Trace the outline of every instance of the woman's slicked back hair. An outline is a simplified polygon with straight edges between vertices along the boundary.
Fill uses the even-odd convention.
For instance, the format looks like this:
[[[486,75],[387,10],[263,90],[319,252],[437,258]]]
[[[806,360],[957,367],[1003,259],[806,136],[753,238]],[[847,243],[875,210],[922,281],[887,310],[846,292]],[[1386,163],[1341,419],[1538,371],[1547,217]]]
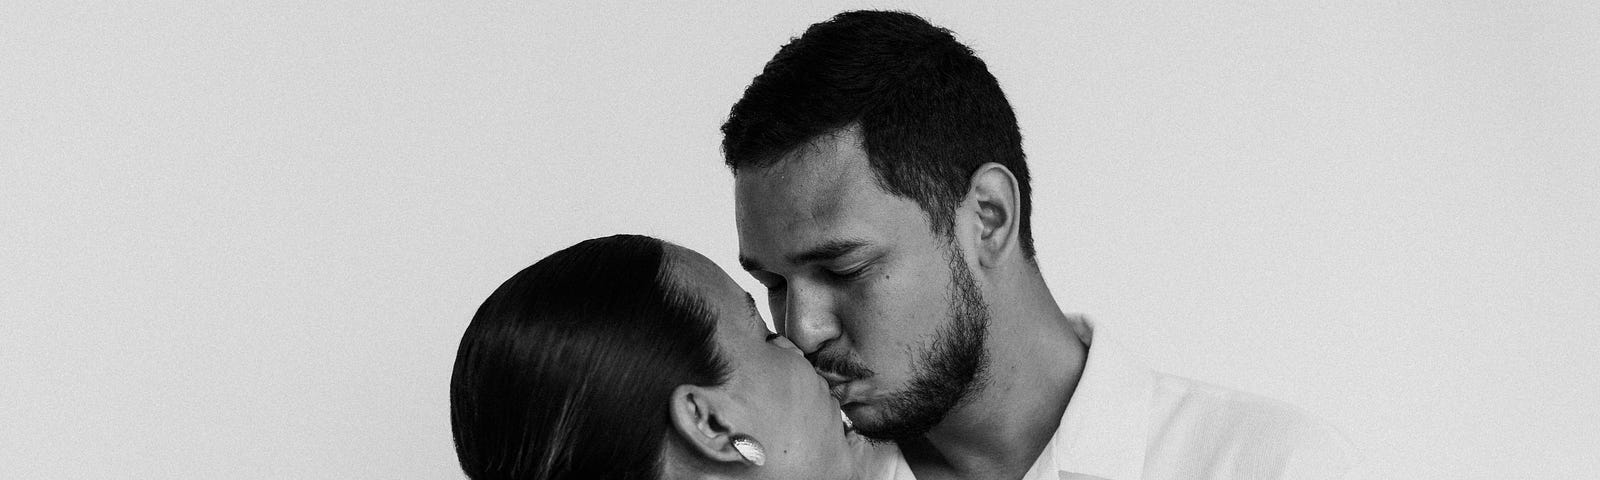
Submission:
[[[662,446],[669,427],[668,398],[675,387],[686,384],[713,386],[725,383],[729,369],[714,344],[715,319],[698,299],[678,292],[668,280],[665,242],[646,236],[620,235],[584,241],[546,257],[507,280],[479,308],[461,340],[451,382],[451,417],[457,452],[464,472],[475,480],[508,479],[658,479]]]

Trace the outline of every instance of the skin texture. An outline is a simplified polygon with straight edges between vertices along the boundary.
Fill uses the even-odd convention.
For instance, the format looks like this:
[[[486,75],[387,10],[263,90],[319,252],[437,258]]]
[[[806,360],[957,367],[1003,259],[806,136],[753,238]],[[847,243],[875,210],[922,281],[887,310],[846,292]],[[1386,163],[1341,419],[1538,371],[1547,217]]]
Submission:
[[[983,342],[984,368],[963,399],[943,414],[941,421],[916,437],[895,439],[918,479],[965,478],[1021,478],[1054,433],[1082,370],[1087,347],[1076,339],[1035,265],[1021,250],[1018,231],[1019,191],[1012,173],[995,163],[983,164],[969,177],[969,190],[954,212],[950,236],[934,232],[926,213],[914,201],[888,193],[877,184],[855,126],[817,137],[769,166],[740,168],[735,174],[736,215],[742,266],[767,288],[775,326],[807,355],[861,431],[895,432],[904,415],[896,411],[921,374],[963,302],[952,261],[964,264],[989,317]]]
[[[677,461],[682,465],[698,465],[684,477],[854,479],[868,447],[843,431],[838,404],[828,393],[825,382],[815,374],[797,347],[784,338],[769,331],[757,312],[753,299],[720,268],[700,254],[681,247],[668,246],[671,280],[685,292],[701,300],[717,320],[715,344],[733,369],[727,384],[715,388],[681,387],[673,408],[692,424],[678,430],[687,446],[677,454],[699,456],[699,461]],[[748,465],[731,446],[731,440],[742,435],[760,442],[767,456],[764,466]]]
[[[926,216],[916,202],[884,193],[876,184],[852,131],[825,138],[797,151],[792,159],[768,167],[741,172],[736,181],[737,209],[743,262],[753,276],[767,286],[775,325],[811,358],[861,432],[882,437],[914,436],[932,425],[899,425],[911,417],[938,422],[912,407],[920,403],[915,380],[929,378],[944,353],[949,353],[953,331],[983,327],[954,318],[963,296],[953,294],[963,287],[952,280],[952,252],[943,238],[931,234]],[[965,388],[965,382],[938,382],[944,391]],[[945,411],[953,405],[947,401],[934,403]],[[850,247],[827,252],[828,244]],[[982,316],[982,305],[966,305]],[[964,267],[966,259],[954,258]]]

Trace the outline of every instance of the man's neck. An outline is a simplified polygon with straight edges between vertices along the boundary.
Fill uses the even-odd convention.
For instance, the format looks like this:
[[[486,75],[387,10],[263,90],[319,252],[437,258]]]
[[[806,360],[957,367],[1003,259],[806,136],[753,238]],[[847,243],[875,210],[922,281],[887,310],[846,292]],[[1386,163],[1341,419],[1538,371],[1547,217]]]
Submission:
[[[1024,476],[1053,437],[1082,372],[1088,349],[1075,335],[1041,279],[1036,278],[1009,292],[985,292],[992,312],[987,347],[989,357],[984,384],[920,440],[900,442],[901,451],[919,480],[964,479],[1019,479]]]

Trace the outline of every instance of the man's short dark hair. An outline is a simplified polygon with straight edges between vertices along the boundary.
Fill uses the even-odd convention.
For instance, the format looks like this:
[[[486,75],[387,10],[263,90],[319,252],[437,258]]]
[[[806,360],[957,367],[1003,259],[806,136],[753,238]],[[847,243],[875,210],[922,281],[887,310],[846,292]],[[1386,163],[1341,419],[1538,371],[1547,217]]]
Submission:
[[[971,175],[987,161],[1005,166],[1016,177],[1021,195],[1020,229],[1022,250],[1029,259],[1035,257],[1029,220],[1031,208],[1029,179],[1016,118],[1000,87],[979,58],[948,31],[904,12],[850,11],[814,25],[779,51],[747,88],[722,127],[725,162],[736,173],[743,167],[767,167],[816,137],[859,124],[865,150],[879,185],[887,192],[916,201],[926,213],[935,232],[951,236],[955,210],[966,193]]]

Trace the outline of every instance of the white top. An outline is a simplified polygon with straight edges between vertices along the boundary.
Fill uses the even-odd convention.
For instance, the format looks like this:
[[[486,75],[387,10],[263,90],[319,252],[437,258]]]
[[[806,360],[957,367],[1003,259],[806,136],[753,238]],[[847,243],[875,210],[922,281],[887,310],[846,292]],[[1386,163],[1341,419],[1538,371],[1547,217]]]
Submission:
[[[1150,370],[1133,359],[1112,335],[1095,336],[1095,325],[1081,317],[1072,317],[1072,329],[1089,349],[1085,368],[1055,434],[1022,480],[1315,479],[1340,479],[1356,459],[1352,447],[1338,431],[1290,405],[1263,397]],[[909,480],[916,478],[897,451],[878,479]]]

